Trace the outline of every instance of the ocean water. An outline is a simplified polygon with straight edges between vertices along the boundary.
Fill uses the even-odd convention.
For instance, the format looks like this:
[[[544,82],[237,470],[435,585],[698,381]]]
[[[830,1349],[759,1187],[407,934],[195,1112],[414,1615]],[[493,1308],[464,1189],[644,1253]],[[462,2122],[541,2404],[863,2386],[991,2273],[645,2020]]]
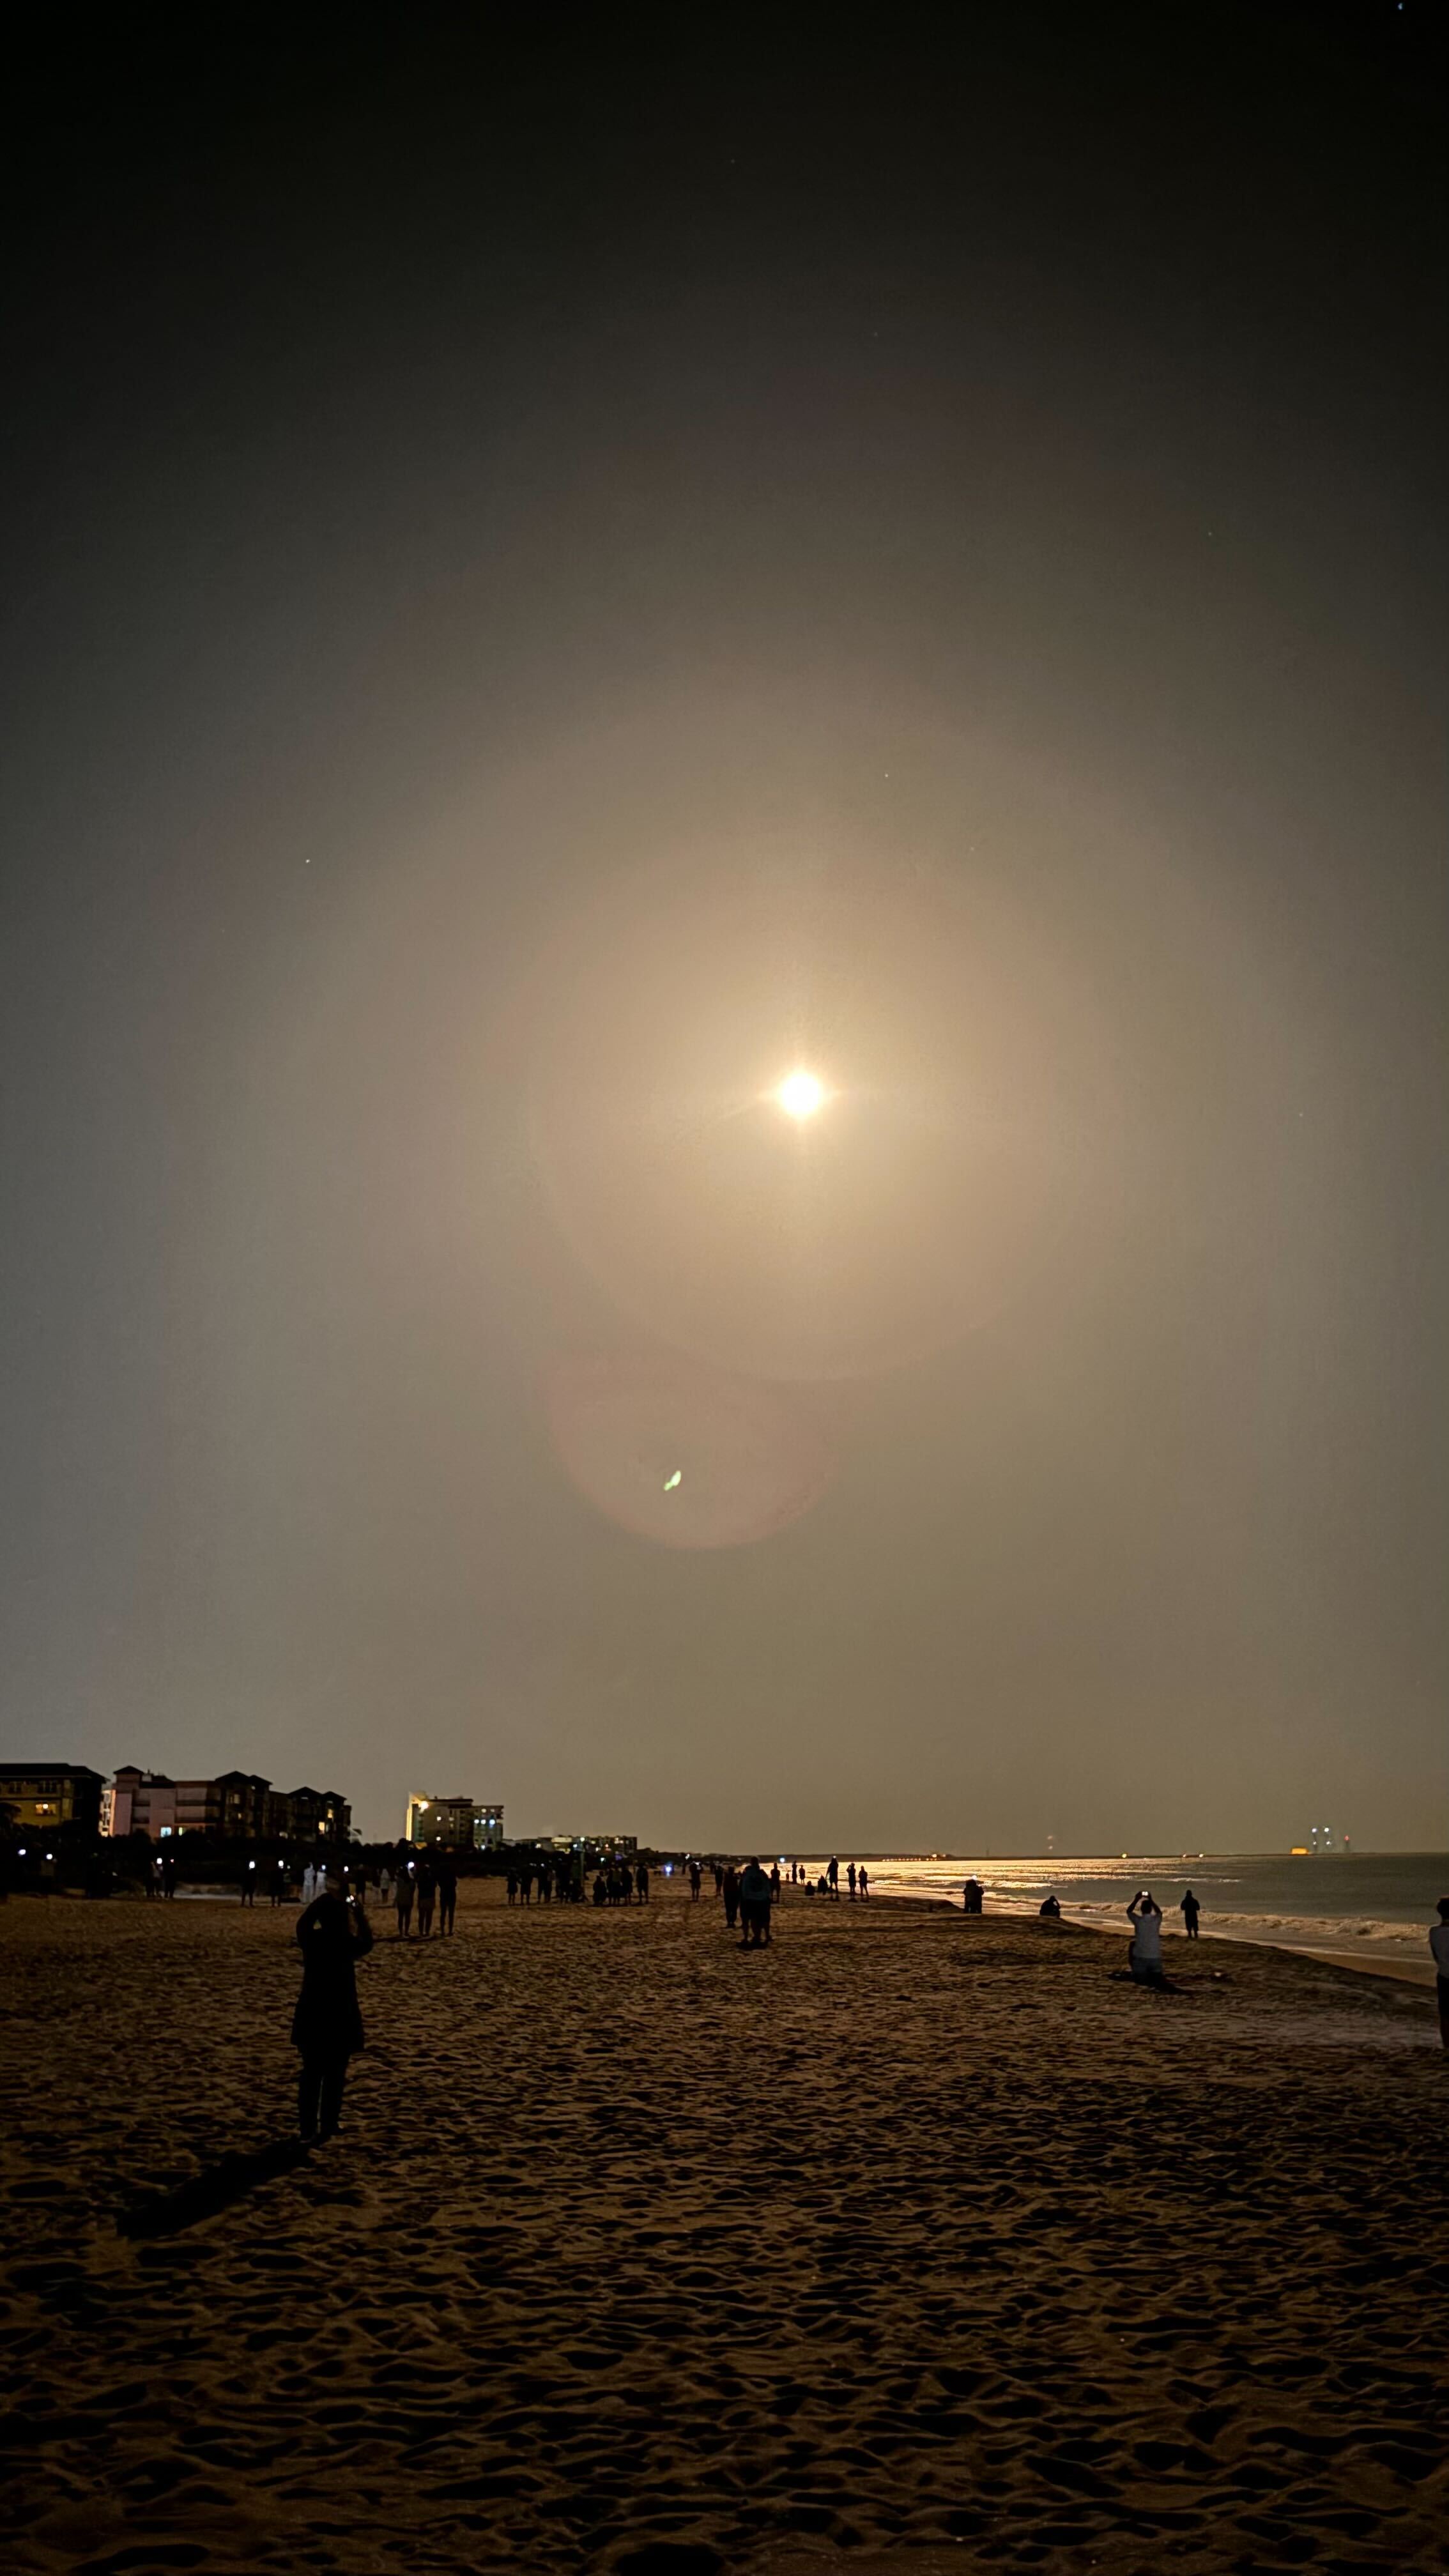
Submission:
[[[1389,1958],[1428,1962],[1427,1933],[1440,1895],[1449,1895],[1449,1854],[1368,1854],[1348,1856],[1224,1855],[1045,1856],[1029,1858],[867,1856],[872,1895],[946,1898],[959,1905],[966,1875],[980,1879],[988,1910],[1035,1913],[1047,1892],[1055,1892],[1065,1914],[1085,1924],[1129,1932],[1124,1909],[1136,1890],[1148,1886],[1164,1910],[1168,1932],[1181,1928],[1176,1909],[1187,1886],[1199,1897],[1202,1933],[1296,1948],[1349,1952],[1359,1949]],[[815,1875],[825,1864],[807,1863]]]

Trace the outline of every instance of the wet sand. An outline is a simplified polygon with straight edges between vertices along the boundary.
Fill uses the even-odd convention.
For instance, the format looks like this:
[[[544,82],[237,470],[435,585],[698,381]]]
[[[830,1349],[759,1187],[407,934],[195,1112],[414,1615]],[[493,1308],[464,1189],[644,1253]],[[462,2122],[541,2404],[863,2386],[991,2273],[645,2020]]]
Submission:
[[[741,1956],[715,1904],[668,1894],[643,1911],[516,1911],[467,1889],[454,1942],[399,1945],[384,1931],[360,1978],[370,2049],[354,2066],[342,2138],[306,2159],[292,2151],[294,1916],[205,1904],[14,1900],[0,1911],[0,2023],[8,2081],[3,2166],[7,2524],[17,2576],[120,2576],[120,2570],[316,2571],[629,2568],[644,2576],[727,2570],[1125,2569],[1443,2569],[1449,2520],[1442,2400],[1449,2257],[1443,2166],[1449,2083],[1430,1994],[1303,1957],[1208,1942],[1171,1958],[1188,1991],[1161,1998],[1114,1979],[1125,1945],[1110,1936],[895,1904],[787,1904],[772,1952]]]
[[[1323,1957],[1327,1962],[1359,1974],[1388,1978],[1424,1988],[1432,1994],[1437,1982],[1437,1974],[1431,1958],[1420,1961],[1369,1956],[1354,1952],[1305,1952],[1294,1955]]]

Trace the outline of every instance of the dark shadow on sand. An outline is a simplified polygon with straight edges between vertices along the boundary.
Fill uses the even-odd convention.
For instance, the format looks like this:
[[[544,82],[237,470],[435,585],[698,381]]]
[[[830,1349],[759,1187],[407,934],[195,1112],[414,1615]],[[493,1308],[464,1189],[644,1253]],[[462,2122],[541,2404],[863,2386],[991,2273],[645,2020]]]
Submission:
[[[221,2212],[263,2184],[291,2172],[306,2160],[310,2149],[296,2137],[275,2141],[250,2153],[226,2154],[218,2165],[198,2175],[170,2192],[149,2196],[121,2214],[117,2222],[118,2234],[127,2239],[148,2239],[175,2234]]]

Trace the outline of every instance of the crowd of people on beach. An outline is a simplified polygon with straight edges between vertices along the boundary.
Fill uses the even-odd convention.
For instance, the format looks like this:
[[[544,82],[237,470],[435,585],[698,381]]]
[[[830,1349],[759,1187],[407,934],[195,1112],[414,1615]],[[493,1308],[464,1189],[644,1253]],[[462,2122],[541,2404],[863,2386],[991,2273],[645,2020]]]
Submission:
[[[371,1906],[393,1911],[398,1938],[411,1938],[415,1920],[419,1938],[451,1935],[455,1930],[459,1871],[449,1850],[416,1852],[402,1843],[375,1868],[359,1858],[308,1861],[298,1874],[294,1862],[282,1857],[270,1865],[249,1859],[242,1868],[239,1891],[242,1907],[253,1906],[263,1885],[273,1908],[298,1901],[304,1909],[329,1892],[366,1917]]]
[[[326,2140],[338,2129],[349,2059],[365,2042],[356,1986],[356,1965],[373,1947],[365,1870],[308,1867],[303,1875],[303,1908],[295,1934],[303,1955],[303,1983],[293,2019],[292,2039],[300,2055],[299,2124],[304,2141]],[[408,1938],[415,1905],[420,1938],[431,1935],[436,1911],[440,1935],[453,1931],[457,1896],[457,1872],[450,1857],[399,1851],[396,1880],[385,1862],[378,1884],[379,1896],[394,1901],[400,1937]],[[779,1862],[767,1871],[756,1855],[741,1865],[717,1860],[710,1865],[728,1931],[739,1929],[741,1948],[762,1949],[772,1942],[772,1913],[786,1885]],[[1149,1889],[1137,1889],[1125,1910],[1133,1929],[1127,1967],[1134,1983],[1171,1988],[1162,1960],[1162,1909]],[[592,1903],[599,1907],[650,1902],[649,1864],[614,1858],[601,1864],[593,1880]],[[1441,2039],[1449,2053],[1449,1897],[1444,1897],[1428,1939],[1435,1964]],[[553,1901],[548,1864],[526,1863],[508,1872],[507,1899],[511,1906]],[[791,1864],[789,1884],[811,1895],[839,1896],[839,1862],[833,1861],[812,1881],[799,1864]],[[1197,1940],[1202,1908],[1190,1886],[1180,1901],[1185,1936]],[[984,1890],[974,1875],[963,1884],[964,1909],[979,1916],[984,1910]],[[869,1896],[866,1871],[852,1862],[846,1878],[852,1898]],[[1060,1900],[1050,1891],[1038,1907],[1039,1920],[1061,1922]],[[704,1865],[688,1863],[690,1901],[701,1900]]]
[[[565,1855],[543,1855],[521,1858],[508,1868],[505,1875],[506,1897],[509,1905],[531,1906],[536,1898],[540,1904],[582,1902],[584,1890],[583,1864],[576,1854]]]
[[[595,1907],[635,1903],[648,1904],[650,1896],[650,1872],[647,1864],[642,1861],[632,1868],[627,1861],[617,1859],[602,1863],[592,1884],[591,1901]]]

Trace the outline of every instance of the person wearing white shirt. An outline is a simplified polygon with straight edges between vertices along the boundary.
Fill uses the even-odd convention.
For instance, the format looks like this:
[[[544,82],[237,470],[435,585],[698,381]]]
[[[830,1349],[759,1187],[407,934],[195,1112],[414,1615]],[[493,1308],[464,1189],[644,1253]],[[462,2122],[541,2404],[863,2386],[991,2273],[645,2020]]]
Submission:
[[[1134,1937],[1128,1956],[1132,1977],[1139,1982],[1161,1983],[1164,1978],[1161,1948],[1161,1913],[1150,1891],[1138,1891],[1125,1910],[1134,1927]]]
[[[1437,1997],[1442,2045],[1449,2052],[1449,1897],[1441,1897],[1437,1904],[1439,1921],[1429,1929],[1428,1939],[1437,1970]]]

